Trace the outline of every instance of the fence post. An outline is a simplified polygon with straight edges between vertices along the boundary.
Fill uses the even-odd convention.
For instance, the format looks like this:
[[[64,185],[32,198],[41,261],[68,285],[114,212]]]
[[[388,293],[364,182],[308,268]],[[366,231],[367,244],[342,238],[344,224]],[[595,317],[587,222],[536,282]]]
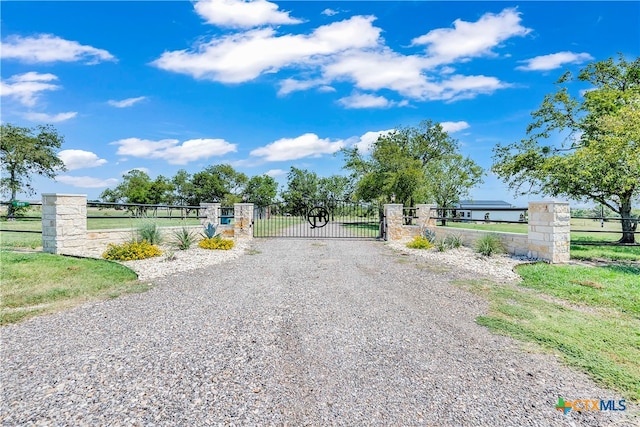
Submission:
[[[254,207],[254,203],[236,203],[234,206],[234,237],[237,239],[253,239],[253,227]]]
[[[83,255],[87,237],[87,206],[86,195],[46,193],[42,195],[42,240],[43,252],[47,253],[65,255]]]
[[[403,239],[402,227],[403,221],[403,204],[384,204],[384,211],[386,234],[385,239],[388,241],[398,241]]]
[[[200,203],[200,206],[204,208],[204,214],[200,213],[200,221],[203,226],[205,226],[209,223],[216,227],[220,225],[219,221],[220,203]]]
[[[569,203],[562,201],[554,201],[550,202],[529,202],[528,213],[529,211],[528,230],[528,256],[534,258],[538,258],[546,260],[552,263],[564,263],[569,262],[570,256],[570,216]]]
[[[417,224],[420,228],[421,231],[425,229],[434,229],[436,225],[436,219],[435,221],[436,213],[436,205],[432,204],[417,204],[416,207],[418,219],[417,220]]]

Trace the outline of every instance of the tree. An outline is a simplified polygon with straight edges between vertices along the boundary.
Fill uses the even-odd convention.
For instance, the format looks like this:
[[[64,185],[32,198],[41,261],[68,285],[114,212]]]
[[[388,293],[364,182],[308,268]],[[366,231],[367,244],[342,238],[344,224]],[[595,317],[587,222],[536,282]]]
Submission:
[[[351,181],[348,177],[340,175],[330,175],[332,176],[320,178],[318,184],[318,195],[320,199],[346,200],[350,199],[353,194],[354,189]]]
[[[397,202],[412,206],[414,200],[425,194],[427,183],[425,179],[426,166],[444,156],[454,154],[457,149],[457,142],[450,137],[442,128],[440,124],[426,119],[416,127],[405,127],[380,136],[374,144],[369,159],[362,155],[357,148],[344,149],[343,153],[346,159],[345,168],[352,171],[352,178],[357,179],[356,190],[356,197],[362,200],[371,201],[376,200],[389,202],[394,194]]]
[[[570,95],[567,85],[576,80],[570,73],[566,73],[556,82],[560,87],[555,93],[545,96],[540,108],[532,113],[533,122],[527,128],[527,137],[519,142],[504,146],[499,145],[494,148],[494,163],[492,170],[520,195],[531,192],[591,201],[604,205],[621,216],[622,237],[620,243],[635,243],[634,232],[637,228],[638,218],[632,216],[632,202],[640,197],[640,57],[630,63],[621,56],[616,64],[613,59],[588,64],[577,76],[577,81],[587,83],[591,86],[580,99]],[[559,133],[569,135],[561,146],[544,145],[545,141]]]
[[[292,166],[287,175],[287,188],[281,192],[281,196],[291,213],[295,215],[300,215],[304,214],[308,200],[316,200],[320,197],[318,192],[319,178],[316,173],[305,169],[300,169]]]
[[[457,203],[464,197],[468,197],[470,189],[481,183],[484,170],[471,159],[458,154],[451,154],[443,157],[430,163],[426,166],[426,198],[434,201],[439,207],[450,207]],[[445,225],[445,220],[442,220],[442,224]]]
[[[9,194],[11,201],[15,200],[18,193],[34,194],[35,190],[31,185],[31,177],[35,174],[53,179],[57,172],[66,170],[63,161],[57,157],[55,150],[60,148],[64,140],[63,136],[59,135],[55,128],[49,125],[41,125],[34,128],[19,127],[9,124],[2,124],[0,128],[0,153],[2,176],[0,180],[0,189],[3,194]],[[14,213],[13,206],[9,205],[8,216],[12,217]]]
[[[254,203],[258,207],[262,208],[267,206],[273,202],[277,194],[277,190],[278,184],[273,177],[266,175],[259,176],[255,176],[249,179],[244,190],[246,195],[247,201]]]
[[[248,178],[245,174],[235,171],[232,166],[226,164],[209,166],[200,172],[193,175],[192,182],[194,195],[191,201],[194,205],[198,205],[202,202],[211,202],[218,201],[225,205],[229,206],[242,200],[242,194]]]
[[[194,188],[191,175],[185,169],[180,169],[171,180],[173,187],[173,193],[171,197],[171,202],[172,204],[193,206],[194,192]]]

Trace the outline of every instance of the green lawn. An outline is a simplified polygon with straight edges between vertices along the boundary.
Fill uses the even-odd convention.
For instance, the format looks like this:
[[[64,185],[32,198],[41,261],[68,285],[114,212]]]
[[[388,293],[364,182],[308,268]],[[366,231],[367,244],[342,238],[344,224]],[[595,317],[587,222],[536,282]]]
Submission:
[[[138,292],[148,289],[148,285],[139,283],[136,274],[130,269],[119,264],[103,260],[83,259],[40,253],[17,253],[0,249],[0,262],[2,266],[2,280],[0,284],[0,324],[13,323],[40,314],[50,313],[75,306],[89,300],[114,298],[125,293]]]
[[[561,356],[565,362],[586,372],[599,384],[619,391],[628,399],[640,402],[640,296],[640,266],[615,266],[591,267],[536,264],[519,266],[517,271],[524,278],[520,285],[497,284],[485,281],[471,281],[458,283],[463,287],[490,300],[490,312],[476,321],[496,332],[509,335],[521,340],[532,342]]]
[[[254,237],[264,237],[277,235],[282,230],[288,227],[300,224],[306,221],[296,216],[277,216],[273,215],[268,219],[254,219]]]

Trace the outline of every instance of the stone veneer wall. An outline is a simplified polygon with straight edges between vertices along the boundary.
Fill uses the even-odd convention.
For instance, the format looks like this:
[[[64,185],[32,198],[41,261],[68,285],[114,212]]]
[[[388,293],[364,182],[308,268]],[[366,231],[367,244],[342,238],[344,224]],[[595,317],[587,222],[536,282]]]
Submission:
[[[86,195],[66,194],[42,194],[42,236],[43,252],[63,255],[86,256],[95,255],[104,251],[109,243],[119,244],[131,240],[135,233],[135,229],[87,230],[87,206]],[[234,205],[234,225],[219,225],[219,203],[206,204],[205,218],[201,219],[202,224],[209,222],[216,224],[222,235],[226,237],[246,239],[253,237],[253,204],[244,203]],[[162,233],[169,239],[173,231],[181,229],[182,225],[173,227],[162,227]],[[197,232],[202,231],[202,226],[186,226]]]
[[[546,260],[552,263],[567,263],[570,258],[570,212],[568,202],[530,202],[528,214],[529,218],[527,235],[515,233],[500,232],[455,228],[436,227],[433,217],[435,212],[435,205],[418,205],[418,226],[403,226],[402,210],[403,206],[399,204],[388,204],[384,206],[385,218],[386,240],[393,241],[407,241],[419,234],[426,228],[434,229],[438,238],[442,238],[449,234],[457,234],[462,236],[465,245],[471,245],[480,237],[487,234],[494,234],[498,236],[509,253],[517,255],[527,255],[528,257]]]

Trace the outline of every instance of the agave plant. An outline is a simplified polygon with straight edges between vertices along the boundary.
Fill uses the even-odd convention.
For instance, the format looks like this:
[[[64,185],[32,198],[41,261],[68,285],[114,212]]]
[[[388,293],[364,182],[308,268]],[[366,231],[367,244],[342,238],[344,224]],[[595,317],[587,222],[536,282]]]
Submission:
[[[215,237],[216,235],[217,227],[211,223],[207,223],[207,224],[204,228],[204,237],[211,239]]]

